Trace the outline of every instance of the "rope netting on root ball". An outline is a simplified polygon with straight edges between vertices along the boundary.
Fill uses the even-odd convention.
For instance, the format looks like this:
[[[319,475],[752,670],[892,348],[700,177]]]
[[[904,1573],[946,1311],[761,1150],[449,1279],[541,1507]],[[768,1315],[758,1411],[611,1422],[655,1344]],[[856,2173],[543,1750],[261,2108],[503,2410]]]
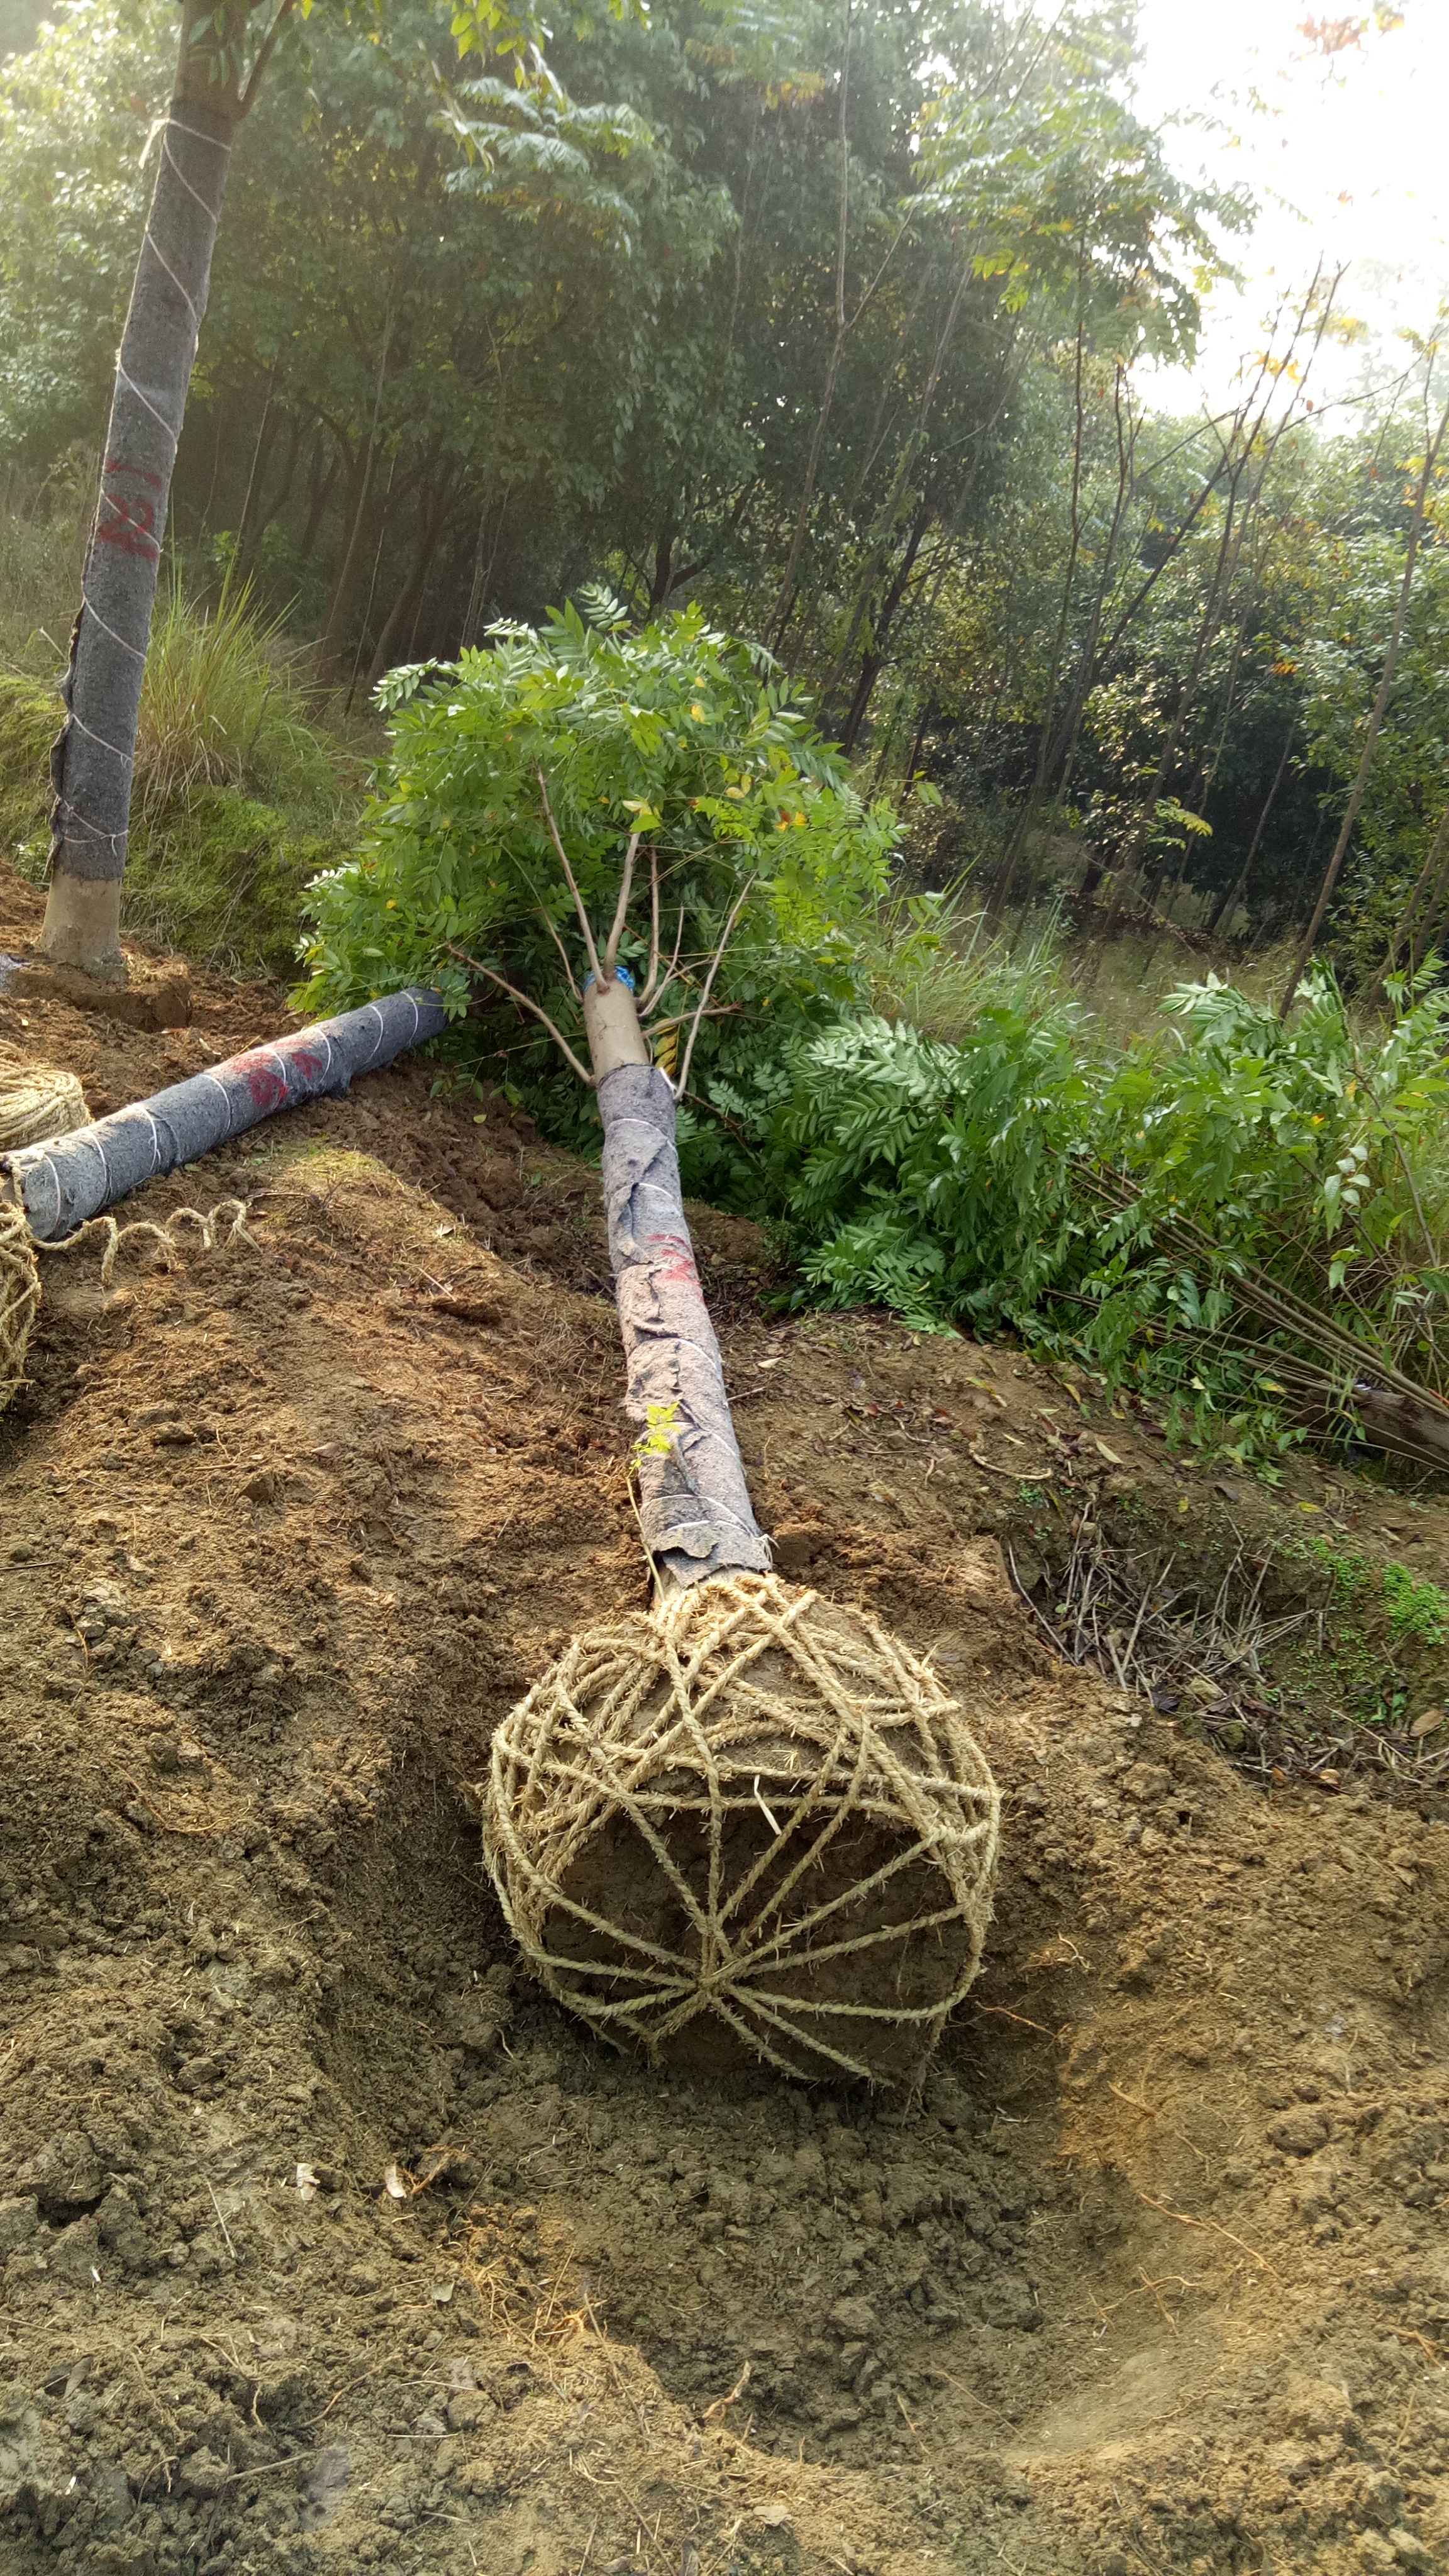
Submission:
[[[27,1223],[21,1209],[0,1202],[0,1415],[4,1412],[24,1382],[26,1355],[41,1294],[36,1257]]]
[[[485,1852],[513,1933],[547,1990],[615,2041],[641,2043],[654,2058],[715,2072],[760,2059],[793,2076],[855,2076],[907,2086],[919,2078],[945,2020],[975,1977],[990,1916],[1000,1797],[961,1712],[932,1672],[865,1614],[753,1572],[721,1575],[579,1635],[498,1730],[483,1801]]]

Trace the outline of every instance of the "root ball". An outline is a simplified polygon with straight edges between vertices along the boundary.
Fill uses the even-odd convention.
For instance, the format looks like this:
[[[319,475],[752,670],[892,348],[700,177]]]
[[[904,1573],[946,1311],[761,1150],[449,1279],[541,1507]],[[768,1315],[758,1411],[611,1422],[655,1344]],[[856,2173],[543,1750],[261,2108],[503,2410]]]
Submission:
[[[33,1323],[40,1301],[38,1265],[27,1221],[21,1208],[0,1202],[0,1415],[25,1383],[26,1355]]]
[[[628,1614],[578,1636],[497,1731],[483,1804],[485,1853],[515,1938],[546,1989],[618,2043],[641,2043],[655,2058],[717,2072],[761,2060],[790,2075],[913,2083],[979,1966],[997,1854],[1000,1799],[981,1751],[937,1678],[865,1614],[761,1574],[704,1581],[648,1613]]]

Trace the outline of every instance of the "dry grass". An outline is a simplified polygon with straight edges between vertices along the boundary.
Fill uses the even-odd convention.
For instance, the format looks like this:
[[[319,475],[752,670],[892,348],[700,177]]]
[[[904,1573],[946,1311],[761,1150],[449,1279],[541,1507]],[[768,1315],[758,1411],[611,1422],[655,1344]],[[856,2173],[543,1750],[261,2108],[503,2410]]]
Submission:
[[[1264,1660],[1296,1632],[1321,1625],[1324,1610],[1310,1606],[1276,1619],[1265,1614],[1264,1597],[1275,1564],[1270,1550],[1251,1558],[1241,1548],[1214,1593],[1171,1581],[1175,1559],[1159,1548],[1132,1554],[1110,1547],[1094,1520],[1082,1517],[1048,1613],[1023,1582],[1009,1546],[1007,1552],[1012,1581],[1055,1651],[1068,1663],[1094,1669],[1117,1687],[1141,1697],[1160,1713],[1192,1721],[1237,1768],[1261,1781],[1303,1780],[1333,1792],[1372,1778],[1376,1795],[1414,1804],[1449,1787],[1449,1747],[1436,1751],[1402,1726],[1356,1724],[1314,1700],[1274,1688]]]

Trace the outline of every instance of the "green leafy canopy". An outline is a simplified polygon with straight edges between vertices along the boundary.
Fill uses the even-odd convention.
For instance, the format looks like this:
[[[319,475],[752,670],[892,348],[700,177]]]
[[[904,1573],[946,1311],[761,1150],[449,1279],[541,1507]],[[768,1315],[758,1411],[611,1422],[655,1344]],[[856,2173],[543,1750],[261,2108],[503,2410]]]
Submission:
[[[461,1017],[474,990],[466,953],[509,975],[564,1028],[579,1026],[577,991],[589,966],[560,843],[603,948],[631,841],[636,843],[635,899],[618,957],[640,971],[651,948],[650,885],[657,873],[663,956],[676,958],[655,1001],[661,1017],[687,1011],[739,898],[746,897],[737,944],[829,952],[856,912],[882,892],[899,827],[889,805],[865,806],[767,655],[712,628],[696,605],[632,634],[608,593],[585,593],[590,623],[571,604],[537,629],[505,623],[490,630],[490,650],[465,651],[456,664],[394,671],[379,693],[393,715],[393,756],[367,815],[359,854],[313,887],[305,1007],[337,1006],[416,982],[434,984]]]

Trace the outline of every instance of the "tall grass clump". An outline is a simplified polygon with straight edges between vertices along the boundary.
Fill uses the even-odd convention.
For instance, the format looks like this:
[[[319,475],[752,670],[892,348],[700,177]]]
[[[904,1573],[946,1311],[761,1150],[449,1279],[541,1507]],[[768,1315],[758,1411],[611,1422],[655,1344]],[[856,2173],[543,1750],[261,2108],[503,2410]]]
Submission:
[[[98,462],[93,452],[77,445],[59,458],[44,479],[10,470],[0,505],[0,669],[35,678],[54,676],[63,666],[79,591]]]
[[[316,875],[335,865],[350,841],[363,790],[365,763],[355,748],[325,728],[279,621],[263,614],[247,588],[226,586],[213,606],[189,594],[174,567],[158,598],[141,704],[122,924],[130,934],[225,972],[288,975],[294,964],[304,891]],[[0,630],[6,650],[20,637],[9,671],[0,666],[0,849],[34,882],[44,875],[49,845],[49,747],[63,715],[54,675],[63,658],[46,631],[24,621],[40,592],[47,545],[64,537],[61,520],[17,522],[0,523],[14,560],[32,549],[35,595]]]
[[[144,681],[137,740],[135,801],[148,823],[200,787],[230,787],[318,819],[336,799],[339,761],[317,727],[298,655],[285,644],[280,620],[262,614],[248,585],[225,586],[214,608],[190,600],[174,573],[158,596]]]

